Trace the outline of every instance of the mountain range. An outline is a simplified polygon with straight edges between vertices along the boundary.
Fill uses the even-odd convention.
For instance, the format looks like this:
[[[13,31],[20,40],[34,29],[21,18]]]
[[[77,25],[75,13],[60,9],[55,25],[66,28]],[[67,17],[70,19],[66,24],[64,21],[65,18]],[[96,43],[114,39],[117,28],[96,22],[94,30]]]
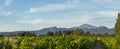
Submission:
[[[107,33],[110,34],[114,34],[114,28],[111,28],[111,29],[104,26],[96,26],[88,24],[83,24],[83,25],[75,27],[67,28],[60,28],[54,27],[44,28],[39,30],[29,31],[30,32],[37,34],[47,34],[50,30],[50,32],[54,32],[55,33],[57,31],[72,30],[79,29],[83,29],[85,32],[88,31],[92,34],[93,33],[97,34],[95,33],[103,34]],[[9,35],[11,33],[17,35],[19,33],[24,32],[26,31],[15,31],[13,32],[0,32],[0,35]]]

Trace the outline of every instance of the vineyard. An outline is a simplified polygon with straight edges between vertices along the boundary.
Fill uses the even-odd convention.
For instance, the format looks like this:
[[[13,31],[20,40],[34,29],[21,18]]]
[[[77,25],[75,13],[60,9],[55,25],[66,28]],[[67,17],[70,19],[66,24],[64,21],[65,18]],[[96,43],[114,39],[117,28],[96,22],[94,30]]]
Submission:
[[[0,49],[90,49],[92,45],[96,39],[96,37],[90,37],[76,36],[38,36],[40,37],[36,36],[30,37],[24,37],[15,36],[11,37],[0,37]],[[100,41],[101,41],[103,45],[104,43],[104,45],[103,49],[119,49],[120,47],[120,43],[119,45],[120,41],[119,41],[115,39],[120,39],[118,36],[118,38],[112,37],[100,37]]]

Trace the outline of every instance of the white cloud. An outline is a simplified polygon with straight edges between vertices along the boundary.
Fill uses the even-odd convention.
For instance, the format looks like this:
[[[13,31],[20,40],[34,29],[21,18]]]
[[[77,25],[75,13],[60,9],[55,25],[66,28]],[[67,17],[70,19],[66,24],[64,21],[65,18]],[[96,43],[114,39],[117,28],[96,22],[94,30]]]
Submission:
[[[67,19],[39,19],[27,20],[21,20],[17,21],[17,23],[30,24],[36,25],[41,24],[45,25],[46,24],[58,25],[59,24],[75,24],[79,23],[82,24],[87,22],[93,18],[91,17],[78,17],[80,18]]]
[[[119,7],[120,9],[119,4],[120,1],[116,0],[91,0],[91,2],[82,2],[79,0],[67,0],[69,1],[59,4],[46,4],[42,6],[36,7],[32,7],[27,11],[28,13],[39,12],[46,12],[59,11],[63,11],[70,10],[68,11],[72,10],[70,11],[74,10],[87,11],[92,10],[90,11],[98,10],[102,10],[106,9],[110,10],[110,9],[114,10],[118,10]]]
[[[33,20],[21,20],[16,22],[23,23],[34,24],[38,24],[44,22],[44,20],[42,19],[37,19]]]
[[[8,11],[6,11],[4,10],[5,6],[7,6],[11,5],[12,1],[13,0],[5,0],[5,1],[4,5],[0,6],[0,16],[8,16],[12,15],[12,12]]]
[[[119,1],[120,3],[120,0],[91,0],[95,3],[97,3],[95,5],[100,8],[108,10],[120,10],[119,8],[120,8],[119,4],[120,5]]]
[[[88,16],[90,17],[86,16],[82,16],[84,17],[78,17],[70,19],[39,19],[25,20],[21,20],[17,21],[17,23],[29,25],[36,25],[34,26],[38,25],[40,27],[45,26],[43,27],[50,26],[55,26],[60,27],[58,26],[66,27],[70,27],[78,25],[76,26],[78,26],[86,23],[91,24],[98,26],[106,26],[110,28],[114,27],[114,24],[116,20],[114,17],[92,17]]]
[[[46,12],[57,11],[68,10],[76,8],[78,3],[79,3],[79,0],[71,0],[73,1],[70,0],[69,1],[62,4],[48,4],[40,7],[34,8],[30,8],[28,12],[27,10],[28,13],[39,12]]]
[[[5,0],[4,6],[8,6],[12,4],[12,0]]]
[[[118,0],[91,0],[93,1],[101,3],[107,2],[112,3]]]
[[[112,11],[108,10],[110,11],[97,11],[96,13],[104,17],[115,17],[116,16],[117,18],[118,11]]]
[[[12,15],[12,12],[0,12],[0,16],[8,16]]]
[[[13,24],[15,25],[12,25],[8,24],[10,25],[5,24],[4,26],[3,24],[1,29],[0,27],[1,32],[9,32],[18,31],[22,31],[33,30],[33,29],[35,30],[39,29],[34,27],[33,28],[29,27],[27,27],[19,25],[20,26]]]
[[[0,6],[0,16],[8,16],[12,15],[12,12],[4,10],[5,6],[7,6],[11,5],[12,1],[13,0],[5,0],[5,1],[4,5]]]
[[[89,21],[90,24],[93,24],[97,26],[105,26],[111,28],[113,28],[115,24],[116,20],[114,17],[105,17],[101,18],[95,18]]]
[[[57,4],[53,4],[55,5],[47,5],[43,7],[37,8],[31,8],[30,11],[27,12],[44,12],[55,11],[59,11],[63,10],[70,9],[74,8],[74,6],[70,6]]]

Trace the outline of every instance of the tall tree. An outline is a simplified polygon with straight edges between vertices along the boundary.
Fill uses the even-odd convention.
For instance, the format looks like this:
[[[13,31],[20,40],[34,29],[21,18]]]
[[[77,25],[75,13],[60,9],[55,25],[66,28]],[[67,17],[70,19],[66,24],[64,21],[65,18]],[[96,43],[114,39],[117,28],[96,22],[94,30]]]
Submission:
[[[66,35],[70,35],[69,34],[67,30],[64,30],[62,34]]]
[[[54,33],[49,31],[47,34],[49,36],[53,36],[54,34]]]
[[[55,36],[61,36],[62,35],[61,31],[56,31],[55,34]]]
[[[27,31],[28,32],[24,32],[18,33],[18,36],[35,36],[35,34]]]
[[[85,32],[81,29],[75,29],[77,30],[73,30],[72,34],[75,35],[85,35]]]
[[[120,36],[120,13],[118,13],[118,18],[115,25],[115,35],[116,35]]]
[[[89,35],[91,35],[89,31],[87,31],[86,33],[87,37]]]

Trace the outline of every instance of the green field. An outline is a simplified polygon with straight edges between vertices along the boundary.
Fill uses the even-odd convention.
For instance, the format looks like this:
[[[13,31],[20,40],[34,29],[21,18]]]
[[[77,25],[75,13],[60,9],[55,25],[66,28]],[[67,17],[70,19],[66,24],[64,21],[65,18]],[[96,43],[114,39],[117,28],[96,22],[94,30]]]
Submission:
[[[87,36],[89,37],[79,36],[72,36],[68,35],[70,36],[40,36],[26,37],[13,36],[11,37],[0,37],[0,49],[90,49],[92,45],[96,39],[98,37],[91,37]],[[104,49],[120,49],[119,45],[120,46],[119,42],[120,44],[120,41],[116,40],[119,39],[120,39],[118,36],[118,38],[116,37],[117,38],[113,37],[100,37],[100,41],[104,44]]]

